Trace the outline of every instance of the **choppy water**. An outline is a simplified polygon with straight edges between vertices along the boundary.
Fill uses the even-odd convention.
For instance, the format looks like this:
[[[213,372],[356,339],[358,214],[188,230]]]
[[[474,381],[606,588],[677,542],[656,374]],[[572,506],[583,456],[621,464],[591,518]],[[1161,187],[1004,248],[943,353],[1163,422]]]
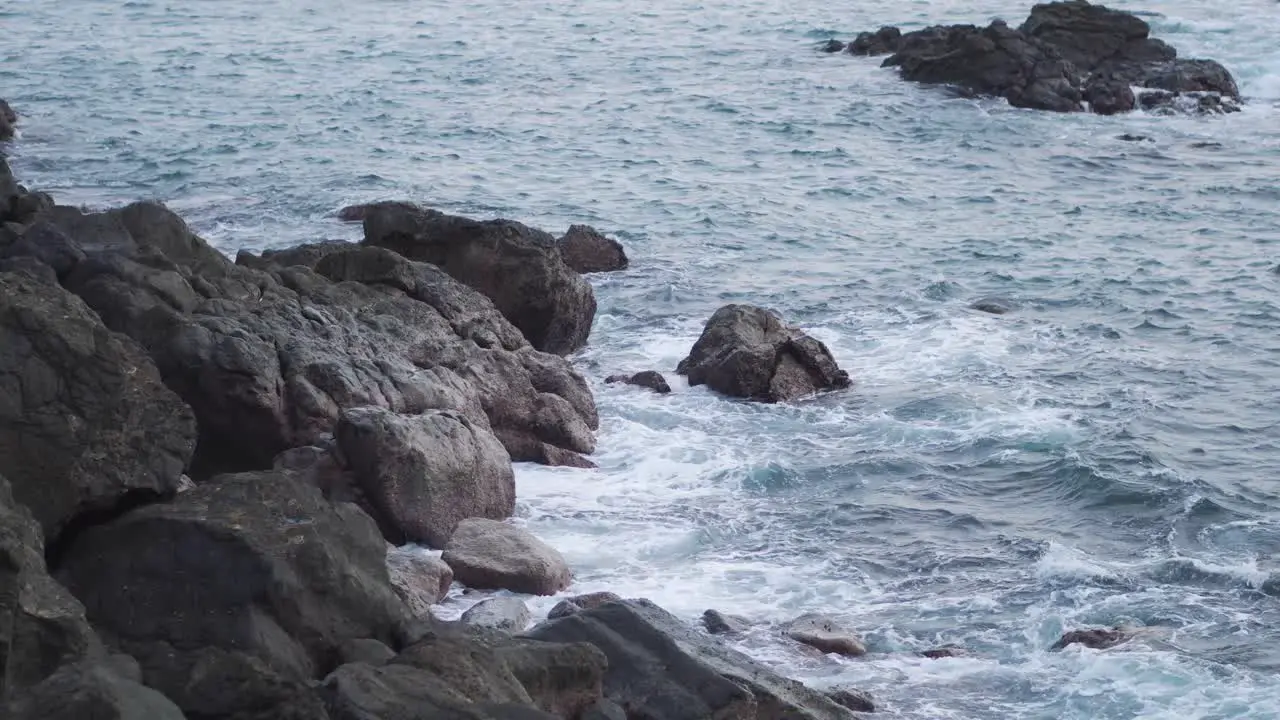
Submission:
[[[1236,73],[1251,104],[1241,115],[1213,118],[1043,114],[906,85],[872,61],[815,53],[817,42],[879,25],[1023,18],[1028,0],[821,3],[816,0],[510,2],[225,0],[181,3],[90,0],[13,1],[1,9],[0,90],[27,118],[12,161],[22,178],[68,202],[103,205],[152,196],[167,201],[228,252],[357,234],[330,217],[350,201],[410,197],[468,215],[513,217],[555,231],[587,221],[625,240],[634,269],[595,280],[601,311],[581,366],[594,382],[603,417],[598,472],[520,468],[521,516],[575,564],[578,588],[646,596],[693,620],[707,606],[775,623],[805,611],[834,612],[865,633],[875,654],[846,662],[802,652],[764,625],[742,643],[750,652],[815,685],[854,683],[902,718],[1280,718],[1280,600],[1260,591],[1280,565],[1280,303],[1278,189],[1280,177],[1280,11],[1272,0],[1182,0],[1134,4],[1182,54],[1217,57]],[[673,369],[715,307],[732,300],[769,304],[828,342],[857,381],[855,390],[792,406],[750,406],[682,386],[666,399],[599,382],[616,370]],[[1046,651],[1063,628],[1121,622],[1157,627],[1150,638],[1119,651]],[[973,650],[971,658],[926,661],[910,652],[951,642]],[[1017,312],[996,318],[967,308],[987,295],[1016,303]]]

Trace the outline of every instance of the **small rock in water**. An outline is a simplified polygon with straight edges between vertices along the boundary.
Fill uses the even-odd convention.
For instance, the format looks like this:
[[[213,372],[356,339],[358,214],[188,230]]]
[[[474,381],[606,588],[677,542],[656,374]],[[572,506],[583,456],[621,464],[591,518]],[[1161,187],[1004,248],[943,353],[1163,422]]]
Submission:
[[[1093,649],[1105,649],[1113,647],[1131,639],[1133,635],[1132,631],[1120,628],[1075,630],[1066,633],[1052,646],[1050,650],[1059,650],[1073,644],[1080,644]]]
[[[939,659],[955,657],[963,657],[968,655],[968,652],[962,648],[954,646],[945,646],[927,650],[920,653],[922,657],[933,659]]]
[[[832,653],[854,657],[866,654],[866,647],[854,631],[845,628],[832,618],[816,613],[810,613],[801,616],[788,625],[786,632],[789,637],[798,642],[809,645],[825,653]]]
[[[970,307],[975,310],[991,314],[1000,315],[1006,314],[1013,311],[1014,305],[1008,301],[995,298],[989,298],[976,301]]]
[[[618,241],[608,238],[594,228],[586,225],[573,225],[558,242],[562,258],[567,265],[578,273],[610,272],[626,269],[629,264],[624,248]]]
[[[1123,141],[1134,142],[1149,141],[1151,140],[1150,136],[1125,133],[1116,137],[1118,139]]]
[[[530,623],[532,616],[526,604],[517,598],[511,597],[493,597],[480,602],[461,615],[462,622],[471,625],[490,628],[514,633],[524,630]]]
[[[1277,597],[1280,597],[1280,574],[1277,574],[1270,577],[1261,587],[1263,593]],[[1276,272],[1280,273],[1280,266],[1278,266]]]
[[[714,634],[736,634],[746,631],[751,625],[750,621],[740,616],[723,614],[713,609],[707,609],[702,616],[703,623],[709,633]]]
[[[667,394],[671,392],[671,388],[663,375],[655,371],[643,371],[630,376],[623,374],[613,375],[606,378],[606,383],[612,384],[621,383],[648,388],[660,394]]]
[[[828,53],[839,53],[845,49],[845,43],[835,39],[829,39],[822,47],[822,51]]]
[[[622,598],[615,593],[607,591],[599,591],[571,597],[557,603],[548,614],[548,619],[555,619],[572,615],[585,610],[595,609],[609,602],[621,602]]]
[[[828,697],[844,707],[857,712],[876,712],[876,707],[870,694],[864,691],[852,688],[836,688],[827,692]]]

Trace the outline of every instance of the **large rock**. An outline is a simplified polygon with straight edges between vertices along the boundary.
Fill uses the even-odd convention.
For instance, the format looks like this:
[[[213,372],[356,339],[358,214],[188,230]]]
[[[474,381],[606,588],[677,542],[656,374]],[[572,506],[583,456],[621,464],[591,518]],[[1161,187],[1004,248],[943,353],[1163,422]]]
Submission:
[[[4,100],[0,98],[0,141],[5,141],[13,138],[15,129],[18,119],[17,115],[9,104]]]
[[[31,509],[50,539],[81,515],[109,512],[136,502],[173,493],[195,446],[196,429],[191,410],[162,383],[154,363],[129,339],[110,331],[80,299],[58,287],[23,274],[0,273],[0,472],[9,477],[17,500]]]
[[[795,641],[811,646],[825,653],[832,653],[854,657],[866,654],[867,650],[860,637],[853,631],[844,627],[834,618],[816,613],[810,613],[801,616],[790,623],[786,629],[787,635]]]
[[[465,611],[461,617],[461,623],[514,633],[524,630],[532,619],[531,612],[525,603],[518,598],[503,596],[485,599]]]
[[[604,678],[604,696],[622,707],[631,720],[701,720],[712,717],[751,720],[786,718],[793,720],[850,719],[850,712],[822,694],[795,681],[783,678],[712,637],[695,631],[647,600],[613,602],[539,625],[526,635],[536,639],[558,642],[587,642],[599,648],[608,657],[608,668]]]
[[[504,519],[513,514],[515,498],[515,480],[508,453],[486,425],[481,426],[456,411],[432,411],[416,416],[400,415],[379,407],[349,409],[342,414],[336,432],[339,447],[377,514],[388,540],[398,544],[408,541],[444,547],[460,521],[470,517]]]
[[[502,589],[537,595],[552,595],[567,587],[571,578],[570,569],[560,553],[523,529],[509,524],[478,518],[472,518],[460,522],[441,559],[452,568],[457,581],[476,589]]]
[[[485,294],[537,349],[563,355],[585,346],[597,306],[591,286],[563,261],[554,236],[510,220],[480,221],[398,203],[384,203],[367,207],[364,219],[365,244],[389,248],[409,259],[434,264],[455,278]]]
[[[391,583],[415,616],[426,615],[432,606],[445,598],[453,582],[453,570],[440,559],[412,546],[406,546],[387,551],[386,560]]]
[[[715,312],[688,356],[678,365],[678,372],[688,377],[690,385],[706,385],[723,394],[767,402],[789,401],[820,391],[847,387],[851,384],[847,373],[840,369],[824,344],[787,325],[773,312],[750,305],[726,305]]]
[[[1171,60],[1176,57],[1176,50],[1161,41],[1149,39],[1150,27],[1144,20],[1132,14],[1089,3],[1084,0],[1067,0],[1062,2],[1045,3],[1034,6],[1027,20],[1022,23],[1020,30],[1027,35],[1054,46],[1062,56],[1082,72],[1091,73],[1106,63],[1125,58],[1140,59],[1144,61]]]
[[[385,543],[372,520],[352,504],[328,504],[319,491],[286,471],[221,476],[179,495],[169,504],[148,506],[81,534],[69,549],[61,575],[85,605],[91,623],[127,643],[167,642],[180,651],[212,646],[255,656],[287,678],[305,678],[328,672],[342,642],[352,638],[374,638],[390,644],[409,619],[408,609],[392,590],[385,565]]]
[[[280,258],[284,265],[262,260],[263,271],[235,265],[194,235],[176,215],[151,202],[102,213],[84,213],[73,208],[54,207],[39,217],[74,242],[86,257],[68,271],[63,284],[86,301],[108,327],[133,337],[152,356],[165,382],[190,405],[199,421],[200,438],[191,473],[198,481],[219,472],[266,468],[283,449],[320,443],[344,409],[373,405],[409,415],[435,409],[459,411],[476,423],[488,422],[516,460],[540,460],[553,448],[568,453],[591,453],[598,419],[588,385],[564,359],[534,350],[486,297],[429,265],[412,262],[380,248],[333,244]]]
[[[39,685],[13,699],[4,710],[3,717],[7,720],[185,720],[184,714],[173,702],[154,690],[117,674],[108,666],[90,661],[82,661],[62,668]]]
[[[564,262],[577,273],[611,272],[626,269],[630,263],[620,242],[605,236],[592,227],[584,225],[573,225],[559,241],[559,248]]]
[[[8,482],[0,475],[0,703],[16,690],[33,686],[43,681],[63,664],[84,658],[99,657],[102,651],[96,635],[86,622],[83,606],[65,588],[50,577],[45,568],[43,535],[39,525],[27,509],[14,501]]]

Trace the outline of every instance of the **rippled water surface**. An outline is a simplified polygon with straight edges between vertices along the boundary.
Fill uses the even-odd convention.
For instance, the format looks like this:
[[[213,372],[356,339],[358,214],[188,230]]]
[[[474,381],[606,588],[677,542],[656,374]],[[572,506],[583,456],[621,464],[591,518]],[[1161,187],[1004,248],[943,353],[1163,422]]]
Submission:
[[[709,606],[761,621],[741,646],[813,686],[859,685],[899,718],[1280,718],[1280,599],[1262,591],[1280,567],[1280,251],[1280,45],[1280,8],[1272,0],[1128,2],[1186,56],[1214,56],[1235,72],[1250,103],[1245,113],[1217,118],[1051,115],[904,84],[872,60],[816,53],[819,41],[886,24],[1024,18],[1029,3],[1006,0],[824,3],[818,1],[373,2],[16,0],[1,8],[0,91],[26,118],[11,157],[18,174],[64,201],[97,206],[151,196],[165,200],[228,253],[359,234],[331,217],[351,201],[407,197],[467,215],[512,217],[554,231],[585,221],[623,239],[634,261],[631,271],[595,279],[600,308],[590,346],[576,360],[595,387],[603,416],[598,471],[520,468],[521,517],[574,563],[578,589],[645,595],[691,620]],[[828,343],[857,381],[854,390],[788,406],[745,405],[677,384],[668,398],[602,384],[613,371],[674,368],[713,309],[731,300],[771,305]],[[773,625],[808,610],[834,613],[864,633],[874,653],[857,661],[818,656],[782,641]],[[1119,623],[1150,628],[1124,649],[1047,651],[1064,628]],[[931,662],[912,653],[947,643],[969,648],[972,656]],[[1015,306],[997,317],[968,308],[988,296]]]

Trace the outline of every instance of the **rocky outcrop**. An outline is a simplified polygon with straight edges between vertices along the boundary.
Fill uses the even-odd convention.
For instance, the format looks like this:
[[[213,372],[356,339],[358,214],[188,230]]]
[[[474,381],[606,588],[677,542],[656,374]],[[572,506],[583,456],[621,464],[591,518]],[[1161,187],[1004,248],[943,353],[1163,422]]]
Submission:
[[[389,550],[386,555],[386,562],[390,580],[395,590],[406,603],[415,616],[422,616],[430,612],[431,606],[438,603],[446,597],[453,582],[453,570],[440,559],[412,546],[407,546]]]
[[[471,518],[459,523],[441,558],[451,568],[457,581],[475,589],[503,589],[535,595],[552,595],[566,588],[571,578],[569,567],[560,553],[521,528],[508,524],[480,518]]]
[[[234,265],[192,233],[178,217],[157,204],[140,203],[102,214],[55,206],[39,217],[84,256],[64,272],[63,285],[86,301],[107,326],[136,340],[154,360],[165,383],[191,406],[199,422],[200,437],[191,473],[198,481],[217,472],[265,468],[286,448],[316,444],[333,429],[341,410],[372,405],[405,414],[451,409],[490,426],[516,460],[540,460],[558,451],[567,454],[592,452],[598,418],[587,383],[561,358],[534,350],[485,297],[430,265],[412,262],[384,249],[336,243],[281,257],[284,266],[259,259],[264,271]]]
[[[766,402],[781,402],[797,399],[820,391],[848,387],[851,383],[847,373],[840,369],[824,344],[786,325],[774,312],[750,305],[726,305],[715,312],[688,356],[678,364],[678,372],[688,377],[691,386],[706,385],[723,394]]]
[[[524,630],[532,619],[531,612],[524,602],[514,597],[493,597],[481,601],[463,613],[460,620],[465,624],[513,633]]]
[[[629,261],[621,243],[605,236],[592,227],[584,225],[572,225],[558,243],[561,255],[565,263],[576,272],[584,274],[590,273],[618,271],[628,268]]]
[[[45,566],[43,531],[28,509],[14,501],[8,482],[0,475],[0,707],[6,698],[42,682],[64,664],[82,659],[102,657],[102,650],[97,635],[88,625],[82,604],[48,574]]]
[[[660,394],[667,394],[671,392],[671,388],[663,375],[655,371],[643,371],[630,375],[613,375],[606,378],[607,384],[621,383],[646,388]]]
[[[189,408],[163,384],[154,363],[130,339],[111,332],[81,300],[58,286],[18,273],[0,273],[0,472],[10,479],[16,499],[32,510],[50,540],[80,516],[112,512],[130,504],[174,493],[192,453],[196,437],[195,421]]]
[[[855,632],[842,626],[838,621],[831,617],[815,613],[810,613],[801,616],[787,625],[786,634],[795,641],[815,648],[825,653],[831,653],[854,657],[866,654],[867,650],[864,644]]]
[[[388,540],[394,543],[423,542],[435,547],[444,547],[460,521],[473,517],[505,519],[514,511],[515,483],[509,456],[482,416],[483,427],[457,411],[431,411],[415,416],[399,415],[381,407],[349,409],[342,414],[335,433],[339,448],[373,508]]]
[[[1036,4],[1026,21],[1015,29],[998,20],[984,28],[969,25],[935,26],[907,33],[891,27],[860,34],[847,48],[854,55],[890,55],[882,65],[899,67],[903,79],[954,86],[970,94],[1004,97],[1013,106],[1067,112],[1089,108],[1100,115],[1127,112],[1141,105],[1129,86],[1163,90],[1176,96],[1198,96],[1193,105],[1201,112],[1227,112],[1238,108],[1239,89],[1228,71],[1216,61],[1179,59],[1175,48],[1150,36],[1150,26],[1138,16],[1080,0]],[[1207,94],[1217,101],[1198,101]]]
[[[486,295],[511,323],[539,350],[563,355],[585,346],[597,307],[591,286],[563,261],[555,237],[511,220],[480,221],[398,203],[381,203],[367,207],[364,219],[364,244],[391,249],[406,258],[438,266],[449,275]]]
[[[647,720],[698,720],[715,717],[761,720],[786,717],[796,720],[843,719],[851,717],[848,711],[819,692],[780,676],[723,644],[718,639],[695,631],[647,600],[632,600],[610,603],[541,624],[526,634],[531,638],[557,642],[588,642],[601,650],[609,658],[603,684],[604,697],[625,709],[627,718]]]
[[[330,505],[317,490],[286,471],[221,476],[177,496],[172,503],[144,507],[81,534],[67,552],[60,575],[84,603],[91,623],[135,647],[163,642],[180,649],[211,647],[243,652],[259,659],[287,678],[314,677],[328,671],[341,643],[352,638],[373,638],[389,643],[409,618],[409,610],[391,588],[385,564],[385,543],[372,520],[352,504]]]

